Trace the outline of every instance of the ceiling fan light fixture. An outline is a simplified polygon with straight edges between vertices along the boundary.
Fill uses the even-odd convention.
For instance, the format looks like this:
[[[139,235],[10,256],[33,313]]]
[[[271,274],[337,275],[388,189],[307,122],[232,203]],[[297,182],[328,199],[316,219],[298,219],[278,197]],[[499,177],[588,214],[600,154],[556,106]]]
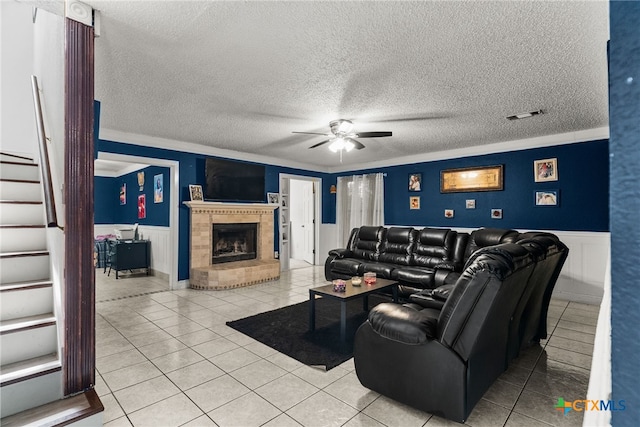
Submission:
[[[505,117],[509,120],[517,120],[532,117],[538,115],[543,114],[543,110],[537,110],[535,111],[534,111],[523,113],[512,115]]]
[[[348,134],[352,132],[353,128],[353,124],[350,120],[339,119],[334,121],[330,122],[330,126],[331,130],[335,135],[342,134]]]
[[[344,138],[339,137],[334,139],[328,147],[332,152],[336,153],[336,152],[344,150],[348,152],[352,150],[355,146],[352,142],[344,139]]]

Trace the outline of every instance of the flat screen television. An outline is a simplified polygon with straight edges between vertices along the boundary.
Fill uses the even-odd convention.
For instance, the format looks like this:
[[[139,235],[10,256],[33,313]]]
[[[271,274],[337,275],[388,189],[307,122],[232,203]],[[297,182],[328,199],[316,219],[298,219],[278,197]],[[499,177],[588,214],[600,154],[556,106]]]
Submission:
[[[266,198],[265,187],[265,166],[229,160],[213,158],[207,158],[205,165],[205,179],[204,199],[210,201],[264,202]]]

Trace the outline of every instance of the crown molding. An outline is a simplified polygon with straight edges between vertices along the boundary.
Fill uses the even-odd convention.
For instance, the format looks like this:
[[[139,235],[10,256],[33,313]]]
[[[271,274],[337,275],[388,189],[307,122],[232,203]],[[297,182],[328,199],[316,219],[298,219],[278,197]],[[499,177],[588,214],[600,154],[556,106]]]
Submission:
[[[262,163],[270,165],[286,167],[324,173],[328,173],[329,168],[311,164],[283,160],[283,159],[231,150],[217,148],[183,141],[161,138],[138,134],[123,132],[106,128],[101,128],[99,132],[99,139],[141,146],[166,149],[175,151],[214,156],[253,162]]]
[[[278,158],[217,148],[198,144],[137,134],[123,132],[106,128],[100,129],[99,139],[148,147],[160,148],[183,152],[228,158],[323,173],[337,173],[402,165],[490,154],[577,143],[609,138],[609,127],[597,128],[532,138],[483,145],[400,157],[380,161],[349,165],[343,165],[332,167],[325,167],[304,163],[288,161]]]
[[[585,130],[544,136],[469,147],[401,157],[374,162],[344,166],[329,167],[329,173],[337,173],[402,165],[467,157],[523,150],[528,149],[577,143],[609,138],[609,126]]]

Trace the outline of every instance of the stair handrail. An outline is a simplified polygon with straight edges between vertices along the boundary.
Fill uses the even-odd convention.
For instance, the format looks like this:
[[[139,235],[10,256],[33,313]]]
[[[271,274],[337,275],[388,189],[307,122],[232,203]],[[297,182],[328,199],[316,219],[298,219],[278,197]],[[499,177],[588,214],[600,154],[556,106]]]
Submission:
[[[51,175],[51,170],[48,150],[46,142],[46,138],[41,101],[37,78],[35,75],[31,75],[36,122],[40,161],[40,166],[43,182],[46,218],[47,226],[62,228],[58,225],[53,186]]]

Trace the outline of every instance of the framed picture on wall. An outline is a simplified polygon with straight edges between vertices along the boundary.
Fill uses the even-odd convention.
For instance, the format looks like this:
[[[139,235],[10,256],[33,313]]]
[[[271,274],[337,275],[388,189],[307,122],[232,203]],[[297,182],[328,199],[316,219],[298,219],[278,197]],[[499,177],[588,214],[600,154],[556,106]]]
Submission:
[[[163,201],[163,176],[164,175],[160,174],[154,176],[154,203],[162,203]]]
[[[202,186],[200,185],[189,185],[190,195],[190,200],[193,201],[203,201],[203,195]]]
[[[558,181],[558,175],[557,158],[550,158],[546,159],[538,160],[534,161],[534,178],[535,182]]]
[[[420,197],[418,196],[414,196],[410,197],[410,208],[411,210],[415,210],[420,209]]]
[[[559,206],[559,190],[556,189],[552,190],[534,191],[534,200],[535,206],[550,206],[555,207]]]
[[[120,185],[119,197],[120,205],[125,205],[126,203],[126,183],[122,183],[121,187]]]
[[[138,219],[142,219],[146,218],[146,199],[144,194],[138,196]]]
[[[413,173],[409,174],[408,184],[408,188],[410,192],[417,192],[421,191],[422,178],[422,174],[420,173]]]

